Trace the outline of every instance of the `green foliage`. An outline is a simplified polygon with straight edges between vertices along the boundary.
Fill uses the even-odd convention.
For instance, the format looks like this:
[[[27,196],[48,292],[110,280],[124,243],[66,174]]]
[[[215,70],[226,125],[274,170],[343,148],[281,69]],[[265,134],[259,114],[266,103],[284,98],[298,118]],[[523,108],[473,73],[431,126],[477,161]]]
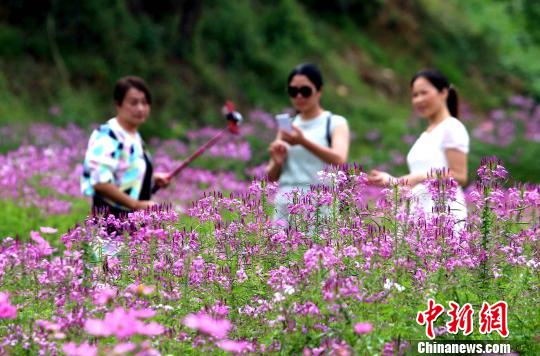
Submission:
[[[0,117],[3,123],[14,122],[30,122],[32,121],[35,111],[28,107],[23,100],[9,90],[7,80],[4,75],[0,71]],[[37,119],[37,117],[33,118]]]
[[[34,206],[21,206],[22,200],[15,201],[2,199],[0,202],[3,212],[0,221],[0,236],[5,237],[18,237],[25,241],[29,240],[30,236],[30,231],[39,231],[40,227],[53,227],[59,230],[60,233],[64,233],[73,228],[87,216],[90,210],[90,205],[86,200],[78,199],[72,199],[72,207],[70,213],[61,215],[49,214]],[[57,240],[53,241],[53,246],[60,246],[62,241]]]
[[[410,111],[408,81],[412,73],[422,67],[433,66],[440,68],[459,90],[461,96],[477,113],[499,106],[510,94],[523,93],[540,97],[540,83],[532,79],[540,75],[539,5],[533,0],[475,2],[460,0],[446,1],[423,0],[414,4],[380,0],[365,2],[343,0],[325,3],[308,0],[278,0],[271,3],[256,0],[191,2],[187,1],[95,1],[78,3],[62,0],[39,2],[8,0],[0,6],[0,123],[51,121],[61,126],[72,121],[84,126],[103,121],[115,114],[110,94],[113,84],[121,76],[135,74],[147,79],[155,98],[151,118],[142,129],[144,135],[178,139],[187,129],[220,122],[220,107],[225,99],[233,99],[242,111],[257,107],[272,112],[280,112],[289,102],[284,92],[286,76],[294,65],[307,61],[319,63],[326,79],[323,106],[346,117],[358,139],[352,142],[351,159],[367,165],[388,160],[388,150],[406,151],[407,147],[401,143]],[[382,140],[377,148],[361,137],[374,127],[382,133]],[[472,142],[478,156],[488,155],[490,147]],[[532,166],[525,153],[515,169]],[[512,174],[530,179],[539,172],[524,171]],[[60,112],[54,115],[47,114],[50,107],[60,107]],[[508,149],[501,149],[502,156],[510,154]],[[368,155],[371,161],[361,162]]]
[[[476,142],[470,155],[469,162],[476,162],[488,152],[492,155],[496,156],[503,160],[507,169],[512,172],[513,179],[517,182],[538,182],[540,178],[538,164],[533,162],[537,162],[540,155],[540,145],[536,144],[523,142],[522,140],[517,140],[508,146],[502,147],[493,144],[489,144],[480,142]],[[471,178],[475,178],[477,172],[470,172]]]
[[[532,79],[540,75],[540,65],[536,59],[540,54],[540,48],[535,37],[538,32],[538,22],[532,23],[538,14],[538,4],[533,1],[506,1],[474,2],[463,0],[456,0],[451,3],[443,3],[425,0],[423,3],[430,6],[431,14],[445,12],[443,19],[445,29],[452,35],[454,46],[443,46],[447,54],[453,53],[461,56],[465,63],[475,63],[478,70],[484,73],[485,78],[503,80],[511,74],[515,79],[519,78],[518,82],[505,83],[515,85],[517,90],[531,90],[538,95],[540,86]],[[519,83],[520,79],[526,83]],[[452,51],[452,48],[461,50]]]
[[[0,55],[13,58],[19,56],[23,55],[23,43],[24,37],[22,31],[16,28],[0,24]]]

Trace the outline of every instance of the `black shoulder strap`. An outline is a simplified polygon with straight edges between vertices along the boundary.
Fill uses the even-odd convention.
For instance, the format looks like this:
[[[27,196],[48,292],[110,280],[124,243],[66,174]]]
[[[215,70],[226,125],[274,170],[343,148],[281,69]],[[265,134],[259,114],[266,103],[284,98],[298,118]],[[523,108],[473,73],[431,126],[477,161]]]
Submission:
[[[332,141],[331,133],[330,131],[331,121],[331,117],[334,115],[330,112],[327,118],[326,125],[326,138],[328,145],[328,147],[331,147]]]
[[[144,140],[143,141],[141,137],[141,147],[142,145],[144,155],[151,161],[152,159],[152,157],[148,148]]]

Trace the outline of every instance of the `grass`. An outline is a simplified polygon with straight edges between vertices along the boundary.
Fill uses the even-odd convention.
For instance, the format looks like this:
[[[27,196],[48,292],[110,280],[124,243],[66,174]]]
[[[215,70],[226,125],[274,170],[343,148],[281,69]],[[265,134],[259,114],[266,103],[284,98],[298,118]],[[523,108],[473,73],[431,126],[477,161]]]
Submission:
[[[24,241],[29,241],[31,231],[39,231],[40,227],[54,227],[62,234],[73,228],[78,224],[82,223],[90,211],[90,205],[87,200],[71,198],[72,206],[70,213],[62,215],[50,215],[45,213],[36,206],[25,207],[22,200],[17,201],[1,199],[0,202],[3,211],[0,220],[0,236],[4,238],[9,236],[13,237],[17,237]],[[61,244],[57,240],[55,245]]]

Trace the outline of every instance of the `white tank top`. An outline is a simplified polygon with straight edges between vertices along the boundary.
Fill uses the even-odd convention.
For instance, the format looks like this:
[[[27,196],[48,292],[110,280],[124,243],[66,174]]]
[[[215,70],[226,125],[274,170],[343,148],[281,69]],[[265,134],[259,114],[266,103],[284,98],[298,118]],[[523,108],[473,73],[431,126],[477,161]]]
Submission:
[[[283,166],[279,180],[280,188],[284,189],[296,187],[303,188],[308,188],[310,184],[319,183],[317,179],[317,172],[322,171],[327,164],[320,159],[301,145],[291,145],[288,150],[287,158]],[[293,120],[293,124],[299,128],[307,139],[315,143],[328,147],[327,134],[327,119],[331,114],[330,123],[330,136],[336,127],[347,123],[346,119],[341,116],[332,114],[328,111],[325,111],[320,115],[314,119],[304,120],[298,114]]]

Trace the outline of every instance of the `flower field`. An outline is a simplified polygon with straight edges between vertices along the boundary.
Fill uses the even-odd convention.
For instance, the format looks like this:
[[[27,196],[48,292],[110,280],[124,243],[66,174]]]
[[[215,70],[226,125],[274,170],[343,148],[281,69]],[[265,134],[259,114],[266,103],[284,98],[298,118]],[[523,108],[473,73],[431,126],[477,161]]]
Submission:
[[[277,185],[245,176],[260,177],[261,167],[243,168],[252,155],[258,154],[243,136],[223,143],[209,153],[211,162],[229,161],[237,166],[224,171],[192,166],[172,187],[159,193],[156,199],[165,203],[162,209],[132,213],[123,221],[106,215],[65,221],[88,211],[88,203],[79,194],[79,175],[88,134],[74,126],[62,129],[46,125],[34,125],[23,135],[4,127],[2,135],[13,138],[13,146],[0,156],[0,195],[8,213],[2,216],[0,248],[0,354],[139,355],[224,354],[229,353],[331,355],[406,353],[415,340],[427,340],[428,325],[418,322],[430,299],[450,310],[451,300],[461,306],[469,303],[474,310],[472,329],[468,335],[448,324],[450,314],[444,314],[433,323],[434,340],[507,340],[524,355],[540,353],[540,251],[540,186],[532,184],[508,184],[510,177],[501,161],[491,156],[476,164],[477,179],[466,191],[469,213],[468,221],[456,221],[446,208],[455,195],[456,183],[436,170],[426,183],[436,204],[432,215],[416,211],[411,191],[398,183],[379,192],[368,185],[365,173],[357,164],[335,167],[320,174],[320,184],[292,197],[289,222],[272,220],[272,200]],[[151,141],[157,170],[171,170],[198,141],[213,136],[212,128],[190,133],[190,141]],[[507,303],[507,337],[496,322],[492,331],[482,330],[481,310],[502,300]],[[255,112],[243,130],[246,134],[273,129],[270,116]],[[18,211],[25,211],[26,223],[8,219]]]

